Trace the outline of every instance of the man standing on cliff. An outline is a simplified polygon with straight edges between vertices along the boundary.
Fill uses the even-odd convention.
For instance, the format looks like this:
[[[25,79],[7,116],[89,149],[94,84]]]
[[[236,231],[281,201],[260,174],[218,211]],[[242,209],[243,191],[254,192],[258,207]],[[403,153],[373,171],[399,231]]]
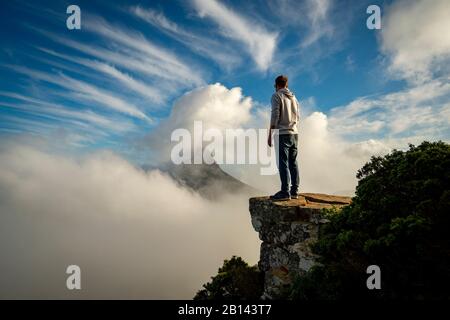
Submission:
[[[299,173],[297,161],[298,131],[297,127],[300,117],[299,103],[295,96],[288,88],[288,77],[281,75],[275,79],[275,88],[276,92],[272,95],[271,102],[272,107],[271,112],[271,119],[268,140],[269,147],[272,147],[272,130],[278,129],[278,134],[273,137],[278,140],[278,166],[281,182],[281,190],[269,198],[280,201],[298,198],[299,180]]]

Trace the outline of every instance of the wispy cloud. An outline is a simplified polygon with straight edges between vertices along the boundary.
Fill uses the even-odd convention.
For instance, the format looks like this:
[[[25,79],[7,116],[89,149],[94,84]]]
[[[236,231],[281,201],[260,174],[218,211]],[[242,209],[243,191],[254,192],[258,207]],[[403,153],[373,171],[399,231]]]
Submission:
[[[83,17],[83,35],[79,37],[65,37],[52,31],[24,23],[25,28],[58,44],[73,49],[69,52],[64,48],[57,49],[53,46],[33,44],[40,51],[22,53],[35,61],[51,66],[51,71],[36,66],[11,64],[2,66],[26,76],[31,86],[21,86],[26,90],[20,90],[21,95],[7,97],[4,91],[3,106],[20,111],[23,116],[50,120],[62,123],[80,124],[76,129],[81,129],[84,125],[96,127],[107,132],[128,132],[128,128],[133,126],[128,116],[138,119],[146,120],[149,124],[153,124],[153,116],[149,116],[153,111],[160,112],[168,99],[181,90],[204,84],[202,67],[186,57],[178,55],[175,51],[151,41],[139,31],[122,26],[109,24],[104,18],[87,14]],[[45,98],[37,99],[42,94],[35,94],[36,87],[47,93]],[[96,39],[95,44],[90,43],[85,34]],[[80,106],[81,110],[73,110],[72,105]],[[111,130],[116,120],[115,126],[122,129]],[[65,109],[66,101],[71,106]],[[110,113],[102,117],[103,111]],[[205,42],[205,50],[209,45]],[[91,111],[99,109],[99,113]],[[40,113],[35,110],[40,108]]]
[[[270,66],[277,43],[278,34],[267,30],[264,26],[248,18],[233,11],[222,4],[215,0],[191,0],[199,16],[203,18],[206,17],[211,19],[218,25],[223,36],[233,39],[243,44],[255,62],[259,69],[263,71],[267,70]]]
[[[162,48],[152,45],[140,34],[135,31],[110,26],[99,17],[98,20],[88,20],[84,25],[95,33],[102,35],[101,40],[98,45],[89,45],[82,42],[73,40],[48,31],[33,27],[29,28],[55,42],[83,53],[95,58],[99,61],[109,64],[117,69],[118,66],[139,75],[151,84],[158,83],[160,96],[163,101],[170,95],[181,89],[198,85],[203,84],[203,77],[200,67],[193,67],[177,58],[171,53]],[[111,43],[117,43],[113,47],[113,49],[100,46],[102,42],[107,42],[111,47]],[[167,57],[163,57],[165,54],[173,57],[174,63],[167,61]],[[96,23],[100,23],[96,31]],[[107,29],[112,27],[112,31]],[[150,56],[149,52],[153,52]]]
[[[21,137],[28,139],[32,136],[39,141],[52,141],[55,148],[64,149],[68,146],[71,147],[83,147],[95,143],[95,140],[101,137],[105,138],[107,136],[104,132],[93,127],[83,122],[74,120],[68,120],[63,123],[58,122],[42,115],[30,118],[24,118],[23,116],[7,115],[0,115],[0,120],[8,123],[8,126],[4,126],[0,127],[0,131],[5,132],[14,132],[27,133]],[[13,136],[13,141],[20,140],[21,136]],[[0,106],[8,106],[8,104],[0,103]],[[10,124],[13,128],[7,128]]]
[[[111,117],[107,117],[99,114],[89,109],[82,110],[70,108],[60,104],[56,104],[45,101],[13,92],[0,91],[0,96],[1,96],[24,102],[26,104],[8,103],[0,100],[0,105],[7,106],[37,115],[55,117],[57,121],[67,122],[67,120],[75,119],[87,124],[87,126],[92,125],[105,130],[115,132],[126,132],[134,129],[134,125],[130,122],[123,119],[119,119]]]
[[[198,33],[187,31],[186,27],[182,27],[167,18],[162,12],[158,12],[152,9],[146,8],[139,6],[134,6],[129,9],[132,14],[148,23],[189,48],[194,52],[211,59],[219,64],[218,65],[226,69],[229,69],[239,64],[241,60],[239,56],[226,44],[222,42],[203,36]]]
[[[108,23],[101,18],[85,19],[84,25],[87,30],[102,36],[109,40],[126,47],[127,48],[138,52],[140,57],[145,61],[154,66],[160,72],[160,76],[170,77],[174,81],[180,83],[189,83],[195,85],[199,85],[203,83],[201,75],[187,64],[170,51],[154,44],[144,37],[141,33],[123,28],[116,27]]]
[[[415,135],[446,138],[449,124],[450,105],[446,102],[450,97],[450,81],[435,80],[426,84],[409,88],[396,92],[374,97],[364,97],[356,99],[347,105],[334,108],[330,111],[329,123],[333,132],[355,140],[363,138],[382,137],[400,138]]]
[[[102,105],[116,110],[117,111],[142,119],[151,120],[151,119],[135,106],[129,103],[122,99],[115,96],[110,93],[100,89],[92,85],[69,77],[64,75],[60,76],[66,81],[68,85],[73,91],[77,92],[79,97],[84,99],[93,101],[98,103]]]
[[[294,0],[279,0],[268,3],[271,12],[277,19],[277,24],[283,29],[294,28],[300,40],[299,48],[305,49],[324,39],[331,39],[335,34],[335,30],[341,28],[342,26],[333,14],[337,12],[339,7],[333,9],[333,2],[329,0],[306,0],[302,1]],[[345,9],[348,13],[349,8]]]
[[[329,13],[331,9],[331,4],[330,0],[307,0],[305,10],[309,26],[309,32],[306,36],[302,42],[302,47],[307,47],[319,40],[323,37],[331,37],[333,34],[333,28],[329,18]]]
[[[99,61],[76,57],[68,55],[58,53],[54,51],[43,48],[37,48],[40,50],[49,54],[84,66],[93,69],[93,70],[102,72],[121,82],[123,84],[130,89],[143,96],[148,98],[152,101],[159,104],[163,102],[166,94],[158,90],[154,87],[148,85],[134,78],[130,75],[126,73],[122,72],[113,66]]]
[[[280,49],[277,53],[277,57],[272,69],[287,70],[292,75],[307,74],[316,85],[321,82],[328,72],[321,70],[322,62],[325,62],[337,52],[345,50],[347,44],[346,40],[355,17],[355,12],[362,12],[363,2],[358,2],[350,6],[341,4],[330,0],[306,0],[302,1],[292,0],[268,1],[268,6],[273,17],[273,25],[284,31],[280,33]]]
[[[98,88],[93,85],[75,79],[60,73],[56,75],[40,71],[30,69],[25,67],[12,65],[13,66],[6,66],[15,71],[28,76],[33,79],[44,81],[64,88],[81,99],[95,102],[104,107],[138,118],[149,120],[151,119],[135,106],[127,102],[107,91]]]
[[[103,61],[106,61],[112,64],[121,66],[126,69],[145,74],[157,78],[172,80],[171,75],[163,73],[161,68],[147,59],[146,57],[131,51],[125,53],[108,50],[98,46],[92,45],[88,45],[69,39],[57,35],[46,31],[40,31],[50,39],[55,41],[65,46],[69,47],[78,51],[96,58]]]

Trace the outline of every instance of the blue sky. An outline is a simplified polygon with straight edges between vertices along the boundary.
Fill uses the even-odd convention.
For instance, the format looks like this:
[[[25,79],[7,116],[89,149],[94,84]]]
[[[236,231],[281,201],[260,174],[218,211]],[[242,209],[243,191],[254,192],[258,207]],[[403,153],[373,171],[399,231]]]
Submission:
[[[412,56],[409,64],[404,62],[403,48],[408,49],[409,42],[401,43],[409,34],[397,34],[396,17],[414,20],[414,11],[402,8],[403,1],[261,1],[222,1],[190,0],[186,1],[52,1],[3,1],[0,13],[1,29],[0,72],[0,133],[6,139],[23,132],[52,139],[66,136],[68,145],[82,149],[111,148],[127,155],[130,141],[154,131],[160,121],[168,117],[175,101],[185,93],[197,87],[219,82],[228,88],[241,87],[242,93],[268,112],[274,77],[281,73],[289,75],[291,88],[309,111],[318,111],[328,115],[329,124],[336,133],[351,141],[398,139],[412,137],[448,138],[448,69],[444,67],[450,51],[436,42],[431,43],[430,54]],[[404,104],[405,97],[415,97],[414,92],[429,92],[426,85],[437,94],[404,107],[430,108],[421,118],[401,117],[395,112],[385,110],[385,105],[396,105],[395,98]],[[377,4],[382,8],[383,30],[369,30],[366,26],[368,4]],[[66,7],[76,3],[81,9],[81,30],[67,30],[66,25]],[[431,7],[428,16],[434,17],[446,3],[438,0],[435,8]],[[361,125],[361,130],[352,131],[352,121]],[[351,110],[355,103],[359,108],[358,117]],[[389,111],[399,117],[388,122]],[[420,7],[422,1],[416,1],[414,5]]]

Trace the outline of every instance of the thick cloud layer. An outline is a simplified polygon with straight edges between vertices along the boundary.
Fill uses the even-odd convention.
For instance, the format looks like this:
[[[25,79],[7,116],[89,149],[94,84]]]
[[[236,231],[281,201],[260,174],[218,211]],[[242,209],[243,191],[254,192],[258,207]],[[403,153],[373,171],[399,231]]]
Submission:
[[[175,145],[171,141],[171,135],[174,130],[182,128],[187,129],[193,137],[194,133],[194,121],[198,121],[202,123],[204,131],[212,128],[220,130],[223,132],[227,129],[241,128],[249,124],[253,118],[251,112],[253,105],[251,98],[243,96],[241,88],[237,87],[229,89],[218,83],[206,86],[200,87],[181,96],[173,105],[170,116],[162,121],[145,139],[144,145],[152,151],[152,161],[157,162],[165,162],[170,161],[171,148]]]
[[[341,193],[352,195],[357,182],[356,177],[356,172],[371,156],[386,153],[390,148],[380,141],[372,140],[366,140],[355,142],[350,142],[333,133],[329,125],[329,120],[324,113],[301,109],[299,156],[301,183],[301,191],[308,192]],[[219,129],[225,137],[225,129],[251,128],[256,129],[267,129],[269,124],[270,106],[255,104],[251,98],[244,96],[240,88],[229,89],[217,82],[216,84],[201,87],[189,92],[176,101],[169,117],[162,122],[145,140],[157,161],[170,161],[171,148],[177,144],[170,141],[171,133],[176,129],[185,128],[194,136],[194,121],[201,121],[203,125],[203,132],[210,128]],[[221,165],[222,169],[240,180],[265,193],[275,193],[279,187],[279,180],[278,175],[261,175],[259,165],[248,165],[226,164]],[[247,145],[246,154],[246,160],[250,149]],[[264,145],[267,138],[262,138]],[[338,123],[336,127],[342,124]]]
[[[248,197],[224,197],[219,201],[211,202],[178,186],[172,179],[156,170],[147,172],[137,169],[126,161],[111,153],[98,153],[76,160],[66,156],[53,154],[25,146],[3,147],[0,154],[0,251],[2,255],[0,262],[0,298],[191,298],[216,271],[224,259],[234,254],[239,255],[251,263],[257,263],[259,241],[249,222]],[[72,264],[80,265],[82,274],[82,290],[77,292],[66,290],[66,267]]]
[[[83,157],[46,150],[43,143],[38,147],[12,141],[0,147],[0,249],[3,255],[0,261],[0,297],[15,298],[191,298],[218,268],[224,259],[234,254],[241,256],[252,264],[257,262],[259,254],[259,240],[251,225],[248,210],[248,195],[223,195],[214,201],[208,200],[180,185],[159,170],[143,171],[111,152],[97,152]],[[350,143],[331,133],[327,116],[319,112],[302,115],[300,130],[300,153],[301,191],[352,194],[356,184],[355,171],[374,154],[386,153],[389,148],[379,141],[372,140]],[[205,128],[216,128],[220,130],[240,128],[267,128],[270,106],[257,106],[237,88],[229,89],[219,84],[196,89],[181,97],[175,104],[171,114],[146,140],[154,152],[157,161],[164,163],[170,150],[170,133],[178,127],[192,130],[193,120],[202,120]],[[228,172],[265,193],[277,191],[279,184],[278,176],[261,176],[257,166],[233,166],[222,166]],[[72,264],[80,265],[82,272],[82,291],[76,292],[66,290],[66,267]]]

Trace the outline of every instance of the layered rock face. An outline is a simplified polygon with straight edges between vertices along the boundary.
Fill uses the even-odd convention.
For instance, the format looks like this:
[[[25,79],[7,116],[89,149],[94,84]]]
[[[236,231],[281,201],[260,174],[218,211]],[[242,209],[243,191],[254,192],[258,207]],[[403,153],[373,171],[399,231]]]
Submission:
[[[263,299],[273,299],[282,298],[285,290],[289,288],[296,276],[303,274],[313,266],[317,258],[311,251],[310,245],[318,239],[320,226],[328,222],[324,217],[322,208],[342,207],[350,203],[351,197],[325,195],[325,194],[302,193],[299,199],[284,201],[273,201],[266,197],[260,197],[250,198],[249,203],[252,224],[262,241],[260,252],[259,268],[265,273],[265,287]]]

